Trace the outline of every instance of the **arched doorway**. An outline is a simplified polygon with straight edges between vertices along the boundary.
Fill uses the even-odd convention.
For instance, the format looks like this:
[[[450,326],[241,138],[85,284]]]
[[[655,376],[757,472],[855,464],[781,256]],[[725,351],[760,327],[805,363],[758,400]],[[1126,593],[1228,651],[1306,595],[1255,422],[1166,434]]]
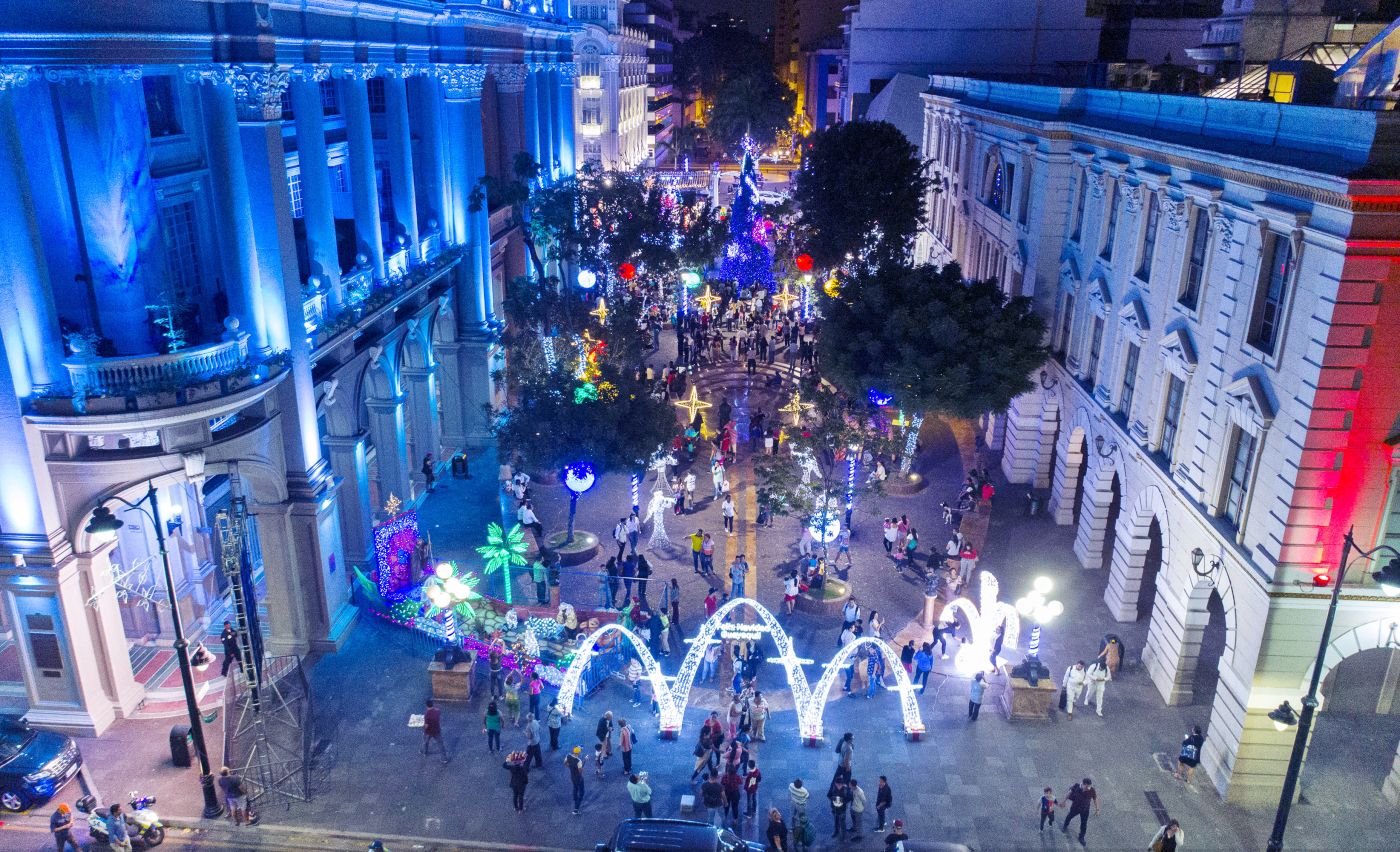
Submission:
[[[1109,494],[1109,503],[1104,541],[1100,559],[1100,567],[1107,571],[1110,567],[1116,542],[1117,526],[1121,512],[1122,491],[1119,475],[1115,470],[1110,483]]]
[[[1153,516],[1149,524],[1147,548],[1144,560],[1140,587],[1138,593],[1136,607],[1136,619],[1140,620],[1151,617],[1157,594],[1157,580],[1162,566],[1163,540],[1161,525],[1157,517]]]
[[[1071,458],[1078,459],[1074,475],[1072,524],[1077,530],[1082,522],[1082,515],[1084,504],[1085,483],[1088,471],[1087,454],[1087,439],[1083,433],[1079,431],[1077,446],[1072,436],[1071,445]]]
[[[1373,822],[1377,814],[1388,814],[1392,821],[1396,804],[1400,804],[1400,771],[1394,766],[1400,737],[1400,699],[1396,694],[1400,671],[1400,650],[1390,647],[1367,647],[1341,660],[1323,677],[1321,708],[1309,747],[1299,793],[1309,804],[1326,809],[1344,824]]]
[[[1221,662],[1227,645],[1227,627],[1224,603],[1218,589],[1210,588],[1206,598],[1204,626],[1199,624],[1199,609],[1193,606],[1189,618],[1192,623],[1188,624],[1188,642],[1195,638],[1191,635],[1199,631],[1199,641],[1191,683],[1191,704],[1210,706],[1214,700]]]

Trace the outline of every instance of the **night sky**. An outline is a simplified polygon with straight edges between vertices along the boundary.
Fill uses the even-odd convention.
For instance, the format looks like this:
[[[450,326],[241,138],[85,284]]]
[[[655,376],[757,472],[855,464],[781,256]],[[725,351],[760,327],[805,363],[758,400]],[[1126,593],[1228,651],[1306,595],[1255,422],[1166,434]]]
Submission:
[[[716,12],[727,12],[747,20],[750,31],[761,37],[765,34],[772,21],[773,0],[682,0],[678,5],[695,10],[701,20]]]

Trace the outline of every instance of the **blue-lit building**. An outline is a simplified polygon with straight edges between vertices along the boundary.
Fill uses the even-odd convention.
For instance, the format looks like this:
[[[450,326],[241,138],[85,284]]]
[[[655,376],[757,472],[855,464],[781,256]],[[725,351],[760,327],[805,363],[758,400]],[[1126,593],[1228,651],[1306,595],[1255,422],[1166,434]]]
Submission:
[[[471,200],[481,177],[508,175],[516,152],[532,153],[551,182],[573,171],[574,77],[567,0],[370,0],[353,4],[164,0],[131,4],[59,0],[0,11],[0,339],[0,707],[25,709],[34,722],[96,733],[160,695],[170,669],[168,618],[142,601],[143,590],[162,589],[154,530],[132,511],[116,542],[100,545],[83,531],[95,507],[157,487],[183,612],[191,634],[226,617],[214,515],[241,496],[250,507],[269,654],[335,650],[353,622],[349,577],[370,559],[370,530],[390,494],[409,502],[422,491],[422,462],[487,440],[486,404],[500,404],[498,332],[503,282],[525,268],[508,210]]]

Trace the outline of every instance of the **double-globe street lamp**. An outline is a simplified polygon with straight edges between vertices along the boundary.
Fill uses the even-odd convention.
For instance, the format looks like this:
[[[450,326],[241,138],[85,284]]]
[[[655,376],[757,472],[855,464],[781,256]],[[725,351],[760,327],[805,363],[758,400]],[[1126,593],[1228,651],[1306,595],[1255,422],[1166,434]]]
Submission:
[[[175,637],[174,647],[177,655],[193,744],[198,761],[204,804],[203,816],[209,820],[222,815],[223,810],[216,793],[194,686],[188,642],[184,633],[166,543],[166,529],[162,522],[154,482],[149,482],[147,493],[133,503],[116,496],[110,498],[143,515],[151,522],[155,532],[163,570],[172,627]],[[110,541],[124,527],[124,522],[117,518],[109,508],[99,505],[84,530],[99,543]],[[149,502],[149,510],[142,506]]]
[[[1351,530],[1345,536],[1337,574],[1332,580],[1333,589],[1307,694],[1304,699],[1302,713],[1297,715],[1286,701],[1267,715],[1281,731],[1296,724],[1297,729],[1272,832],[1267,845],[1268,852],[1281,852],[1288,818],[1300,775],[1304,756],[1309,740],[1313,720],[1318,704],[1318,695],[1343,581],[1352,561],[1352,551],[1358,553],[1354,561],[1371,558],[1382,551],[1391,557],[1379,570],[1370,574],[1388,596],[1400,595],[1400,551],[1385,544],[1367,551],[1356,545]]]

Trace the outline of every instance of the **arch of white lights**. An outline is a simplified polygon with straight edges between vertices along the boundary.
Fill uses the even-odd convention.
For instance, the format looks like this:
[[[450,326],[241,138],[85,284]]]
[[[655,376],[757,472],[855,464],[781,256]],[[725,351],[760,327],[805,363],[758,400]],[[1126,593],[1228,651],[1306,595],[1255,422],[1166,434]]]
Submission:
[[[668,680],[640,637],[618,623],[601,626],[585,638],[565,674],[558,695],[559,706],[567,713],[572,710],[582,676],[593,657],[597,640],[615,632],[632,644],[651,684],[659,712],[659,726],[664,735],[680,732],[689,695],[707,646],[723,640],[717,637],[726,619],[738,608],[745,607],[758,616],[777,646],[778,656],[769,659],[784,666],[797,715],[800,735],[806,740],[822,737],[826,697],[839,670],[862,645],[873,645],[885,656],[888,670],[895,672],[906,734],[918,734],[924,731],[912,684],[893,647],[881,639],[864,637],[843,647],[827,666],[814,693],[802,668],[805,662],[795,654],[790,637],[773,614],[758,601],[748,598],[736,598],[727,602],[703,623],[674,678]]]

